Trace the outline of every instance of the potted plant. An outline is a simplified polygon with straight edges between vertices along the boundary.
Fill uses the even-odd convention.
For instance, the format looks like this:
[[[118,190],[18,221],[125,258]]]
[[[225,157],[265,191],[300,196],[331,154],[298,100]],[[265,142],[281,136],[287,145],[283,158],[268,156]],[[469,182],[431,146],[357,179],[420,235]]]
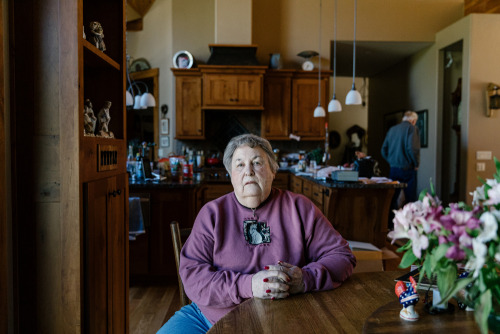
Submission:
[[[483,185],[479,187],[472,193],[473,197],[472,206],[462,203],[452,203],[444,207],[431,186],[431,192],[423,191],[416,202],[409,203],[399,210],[395,210],[394,229],[388,235],[392,240],[403,239],[408,241],[397,251],[404,252],[400,265],[402,269],[414,264],[420,265],[420,280],[425,276],[436,279],[443,303],[458,295],[462,296],[461,302],[474,309],[476,321],[483,333],[488,333],[488,328],[496,332],[500,329],[494,327],[500,313],[499,299],[500,295],[500,231],[498,227],[500,220],[500,162],[495,158],[496,172],[493,179],[481,180]],[[459,269],[465,270],[465,274],[458,277]]]

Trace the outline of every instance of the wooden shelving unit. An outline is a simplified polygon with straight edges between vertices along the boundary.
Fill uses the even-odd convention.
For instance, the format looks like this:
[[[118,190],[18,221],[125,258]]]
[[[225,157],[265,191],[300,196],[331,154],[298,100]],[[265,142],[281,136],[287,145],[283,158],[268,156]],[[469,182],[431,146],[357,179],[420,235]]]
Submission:
[[[82,213],[81,221],[82,241],[82,321],[82,333],[128,333],[128,288],[129,284],[128,271],[128,176],[126,172],[126,109],[125,104],[126,74],[125,43],[125,0],[80,0],[78,21],[80,41],[79,46],[79,115],[80,181]],[[111,102],[109,132],[107,136],[99,134],[97,122],[95,134],[84,134],[84,104],[87,99],[91,101],[96,118],[107,101]],[[103,30],[106,50],[102,51],[92,44],[92,35],[88,25],[94,21],[101,23]]]

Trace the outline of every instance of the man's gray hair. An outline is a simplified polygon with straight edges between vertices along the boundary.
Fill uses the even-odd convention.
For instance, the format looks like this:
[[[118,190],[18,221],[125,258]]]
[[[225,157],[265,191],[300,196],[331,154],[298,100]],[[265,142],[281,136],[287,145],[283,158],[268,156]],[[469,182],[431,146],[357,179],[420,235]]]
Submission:
[[[229,142],[224,152],[223,162],[225,167],[227,171],[231,174],[232,160],[234,153],[236,149],[243,146],[247,146],[251,148],[259,147],[267,154],[270,167],[273,173],[276,173],[279,167],[278,163],[276,162],[272,147],[268,140],[265,139],[253,134],[243,134],[232,138]]]
[[[407,121],[418,120],[418,114],[416,112],[412,111],[406,111],[404,114],[402,121]]]

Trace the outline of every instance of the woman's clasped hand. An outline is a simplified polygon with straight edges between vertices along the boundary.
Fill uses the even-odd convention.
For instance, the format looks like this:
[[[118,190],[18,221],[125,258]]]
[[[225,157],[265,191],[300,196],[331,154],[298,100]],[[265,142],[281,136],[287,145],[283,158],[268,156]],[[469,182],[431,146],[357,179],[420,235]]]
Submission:
[[[302,269],[296,266],[280,261],[279,261],[277,265],[271,265],[265,266],[265,269],[254,274],[252,278],[252,292],[254,297],[264,299],[276,299],[285,298],[292,294],[300,293],[304,291],[304,284],[302,278]]]

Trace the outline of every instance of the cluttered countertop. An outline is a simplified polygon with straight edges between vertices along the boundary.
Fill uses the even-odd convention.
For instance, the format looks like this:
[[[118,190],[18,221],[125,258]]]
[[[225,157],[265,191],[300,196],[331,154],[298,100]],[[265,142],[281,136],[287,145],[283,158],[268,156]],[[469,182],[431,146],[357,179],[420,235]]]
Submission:
[[[376,188],[403,188],[407,185],[382,177],[373,177],[369,178],[363,177],[357,177],[357,180],[339,181],[331,177],[336,173],[345,173],[339,167],[327,166],[319,166],[312,170],[307,168],[303,171],[296,168],[296,166],[290,167],[280,167],[277,173],[288,173],[316,183],[322,186],[333,188],[349,188],[358,189],[367,188],[371,189]],[[170,175],[160,180],[159,178],[129,178],[129,185],[131,189],[148,187],[149,188],[164,188],[168,189],[183,188],[196,188],[203,185],[216,184],[230,184],[230,179],[228,173],[222,168],[206,168],[187,176],[171,177]],[[347,174],[349,170],[345,170]]]

